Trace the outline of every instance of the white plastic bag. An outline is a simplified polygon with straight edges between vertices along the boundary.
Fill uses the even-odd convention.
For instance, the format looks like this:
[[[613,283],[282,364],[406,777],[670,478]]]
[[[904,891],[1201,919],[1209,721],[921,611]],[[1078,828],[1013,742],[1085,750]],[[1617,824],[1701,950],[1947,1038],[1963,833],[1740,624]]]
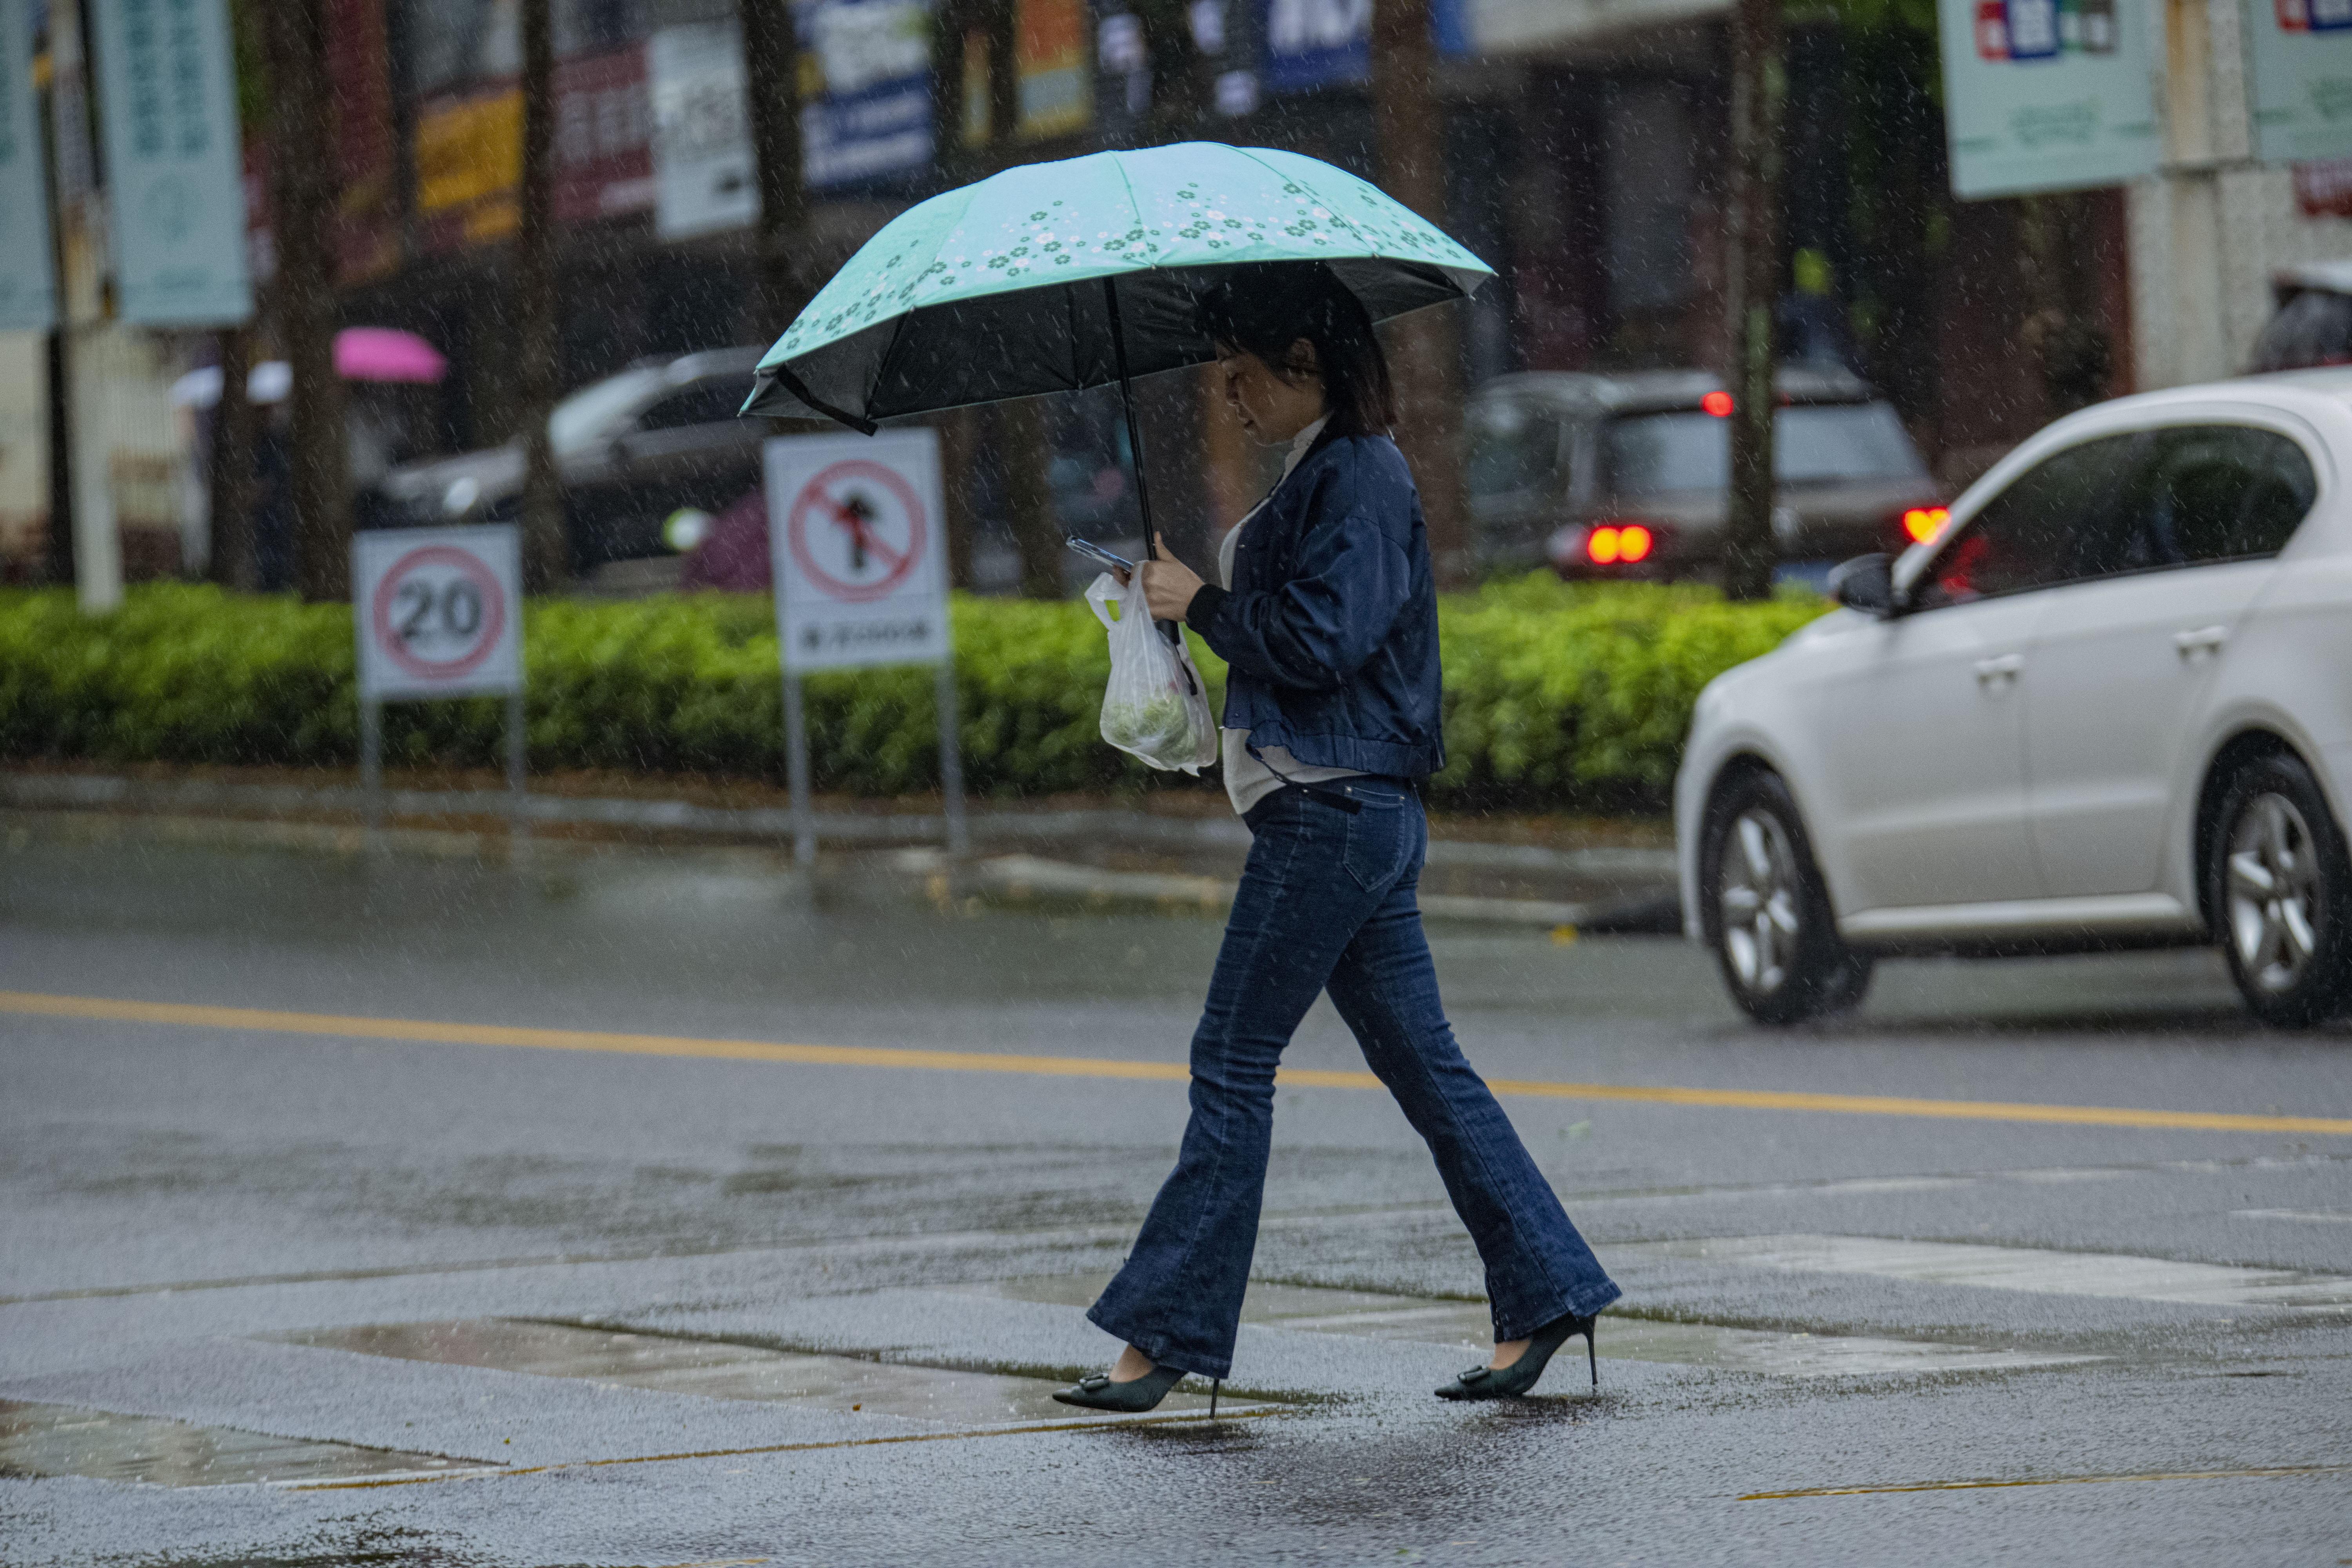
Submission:
[[[1219,756],[1219,733],[1201,679],[1181,635],[1172,643],[1159,631],[1149,613],[1139,582],[1125,588],[1108,573],[1097,576],[1085,598],[1108,632],[1111,670],[1101,713],[1100,732],[1108,742],[1160,770],[1196,773]]]

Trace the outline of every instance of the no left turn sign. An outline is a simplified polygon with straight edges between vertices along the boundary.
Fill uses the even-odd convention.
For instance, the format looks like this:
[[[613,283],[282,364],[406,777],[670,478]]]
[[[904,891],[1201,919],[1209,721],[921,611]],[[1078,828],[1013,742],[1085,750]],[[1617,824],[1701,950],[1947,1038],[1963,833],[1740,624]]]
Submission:
[[[512,692],[520,687],[519,618],[520,561],[518,530],[509,524],[450,529],[369,531],[354,536],[353,579],[361,693],[362,699],[418,698]]]

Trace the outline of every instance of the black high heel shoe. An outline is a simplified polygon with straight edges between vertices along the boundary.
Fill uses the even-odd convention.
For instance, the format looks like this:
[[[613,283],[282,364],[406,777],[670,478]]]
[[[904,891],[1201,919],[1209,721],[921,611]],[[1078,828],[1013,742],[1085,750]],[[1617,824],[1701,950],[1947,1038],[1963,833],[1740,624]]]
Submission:
[[[1459,1373],[1454,1383],[1433,1391],[1439,1398],[1461,1401],[1492,1400],[1526,1394],[1537,1384],[1551,1356],[1569,1340],[1581,1334],[1587,1341],[1589,1369],[1593,1388],[1597,1390],[1597,1355],[1593,1337],[1598,1315],[1577,1316],[1571,1313],[1536,1331],[1519,1359],[1506,1368],[1475,1367]]]
[[[1171,1389],[1187,1374],[1181,1369],[1160,1364],[1151,1372],[1135,1379],[1116,1383],[1106,1374],[1090,1375],[1073,1386],[1055,1393],[1052,1397],[1057,1402],[1084,1408],[1135,1414],[1150,1411],[1160,1403]]]

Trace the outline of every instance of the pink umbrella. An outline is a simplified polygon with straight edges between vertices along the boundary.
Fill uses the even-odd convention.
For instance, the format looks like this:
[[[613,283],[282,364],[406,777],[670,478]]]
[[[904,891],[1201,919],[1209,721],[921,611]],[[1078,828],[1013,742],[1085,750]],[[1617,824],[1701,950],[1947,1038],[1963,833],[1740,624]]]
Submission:
[[[342,330],[335,337],[335,365],[338,375],[346,380],[388,383],[438,383],[446,372],[446,359],[431,344],[415,334],[390,329],[363,327]]]

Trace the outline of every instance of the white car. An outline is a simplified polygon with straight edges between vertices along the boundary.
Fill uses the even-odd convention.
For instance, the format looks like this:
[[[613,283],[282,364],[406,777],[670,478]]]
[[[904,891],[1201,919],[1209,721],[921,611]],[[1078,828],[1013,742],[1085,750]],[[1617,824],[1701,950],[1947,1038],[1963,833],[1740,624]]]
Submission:
[[[2314,371],[2146,394],[2086,409],[2042,430],[1969,489],[1937,531],[1895,560],[1867,555],[1841,567],[1832,588],[1842,607],[1709,685],[1699,699],[1675,800],[1687,932],[1714,948],[1735,1000],[1759,1021],[1787,1024],[1856,1003],[1880,954],[2037,953],[2219,942],[2252,1012],[2276,1026],[2312,1025],[2352,1006],[2352,880],[2343,829],[2352,800],[2352,371]]]

